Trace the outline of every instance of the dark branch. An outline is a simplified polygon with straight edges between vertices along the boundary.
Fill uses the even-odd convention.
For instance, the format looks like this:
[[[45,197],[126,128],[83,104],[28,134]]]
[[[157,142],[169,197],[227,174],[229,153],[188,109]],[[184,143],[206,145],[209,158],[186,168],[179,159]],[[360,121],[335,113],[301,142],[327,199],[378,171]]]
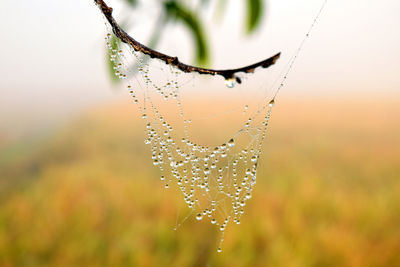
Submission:
[[[254,64],[245,67],[234,69],[220,70],[216,70],[198,67],[185,64],[180,62],[177,57],[172,57],[159,52],[152,49],[138,42],[133,38],[126,33],[117,23],[113,17],[112,14],[113,9],[106,4],[103,0],[94,0],[110,24],[112,28],[114,34],[123,42],[131,46],[134,50],[148,55],[152,58],[156,58],[161,60],[168,64],[176,67],[182,71],[188,73],[192,72],[196,72],[200,74],[219,75],[223,76],[226,79],[230,79],[235,78],[235,74],[239,72],[249,73],[253,73],[257,67],[267,68],[272,65],[277,61],[281,54],[279,53],[269,58]]]

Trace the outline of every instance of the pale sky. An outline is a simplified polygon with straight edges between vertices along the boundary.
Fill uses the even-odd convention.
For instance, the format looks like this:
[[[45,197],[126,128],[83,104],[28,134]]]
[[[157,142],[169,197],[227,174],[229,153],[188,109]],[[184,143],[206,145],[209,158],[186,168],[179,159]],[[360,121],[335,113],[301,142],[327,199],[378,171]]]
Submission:
[[[14,128],[16,133],[29,131],[32,127],[54,121],[63,116],[78,112],[82,108],[126,96],[124,90],[116,91],[111,88],[106,72],[104,57],[104,45],[105,25],[100,12],[91,0],[64,1],[44,0],[2,0],[0,12],[3,21],[0,25],[0,44],[0,133]],[[373,97],[379,98],[389,96],[394,101],[399,101],[400,77],[400,0],[330,0],[298,60],[281,97],[305,97],[310,96],[343,98],[348,96]],[[238,1],[233,1],[223,22],[217,26],[208,19],[209,38],[212,44],[213,67],[224,68],[249,64],[267,57],[278,51],[283,52],[280,68],[287,62],[287,58],[298,45],[321,5],[322,0],[270,0],[265,24],[256,36],[246,39],[241,28],[242,7]],[[182,61],[191,63],[190,40],[183,29],[169,27],[163,37],[161,51],[180,57]],[[144,41],[149,25],[156,20],[157,12],[153,11],[135,20],[134,35],[138,40]],[[117,0],[107,0],[110,6],[117,7],[115,15],[121,14]]]

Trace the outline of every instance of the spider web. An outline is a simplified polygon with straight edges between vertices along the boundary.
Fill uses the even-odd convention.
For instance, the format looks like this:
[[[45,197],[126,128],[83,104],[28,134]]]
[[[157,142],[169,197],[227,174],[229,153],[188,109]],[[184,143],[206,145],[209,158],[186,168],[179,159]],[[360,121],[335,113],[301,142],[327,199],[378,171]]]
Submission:
[[[121,42],[117,47],[113,46],[113,35],[111,29],[105,38],[110,57],[114,63],[115,76],[126,81],[126,88],[131,96],[133,103],[137,106],[145,125],[145,143],[151,151],[153,165],[160,169],[160,178],[166,188],[176,186],[181,193],[184,201],[191,212],[181,222],[177,222],[176,229],[192,214],[199,220],[208,221],[220,229],[221,235],[218,252],[222,251],[221,246],[227,226],[232,223],[239,224],[257,181],[257,168],[276,96],[284,85],[295,61],[327,1],[325,1],[301,43],[279,75],[274,77],[268,70],[257,70],[255,74],[240,77],[244,84],[236,85],[234,80],[224,80],[211,76],[203,77],[195,73],[186,73],[158,59],[147,56]],[[264,81],[276,81],[272,83],[257,84],[252,78],[262,72]]]

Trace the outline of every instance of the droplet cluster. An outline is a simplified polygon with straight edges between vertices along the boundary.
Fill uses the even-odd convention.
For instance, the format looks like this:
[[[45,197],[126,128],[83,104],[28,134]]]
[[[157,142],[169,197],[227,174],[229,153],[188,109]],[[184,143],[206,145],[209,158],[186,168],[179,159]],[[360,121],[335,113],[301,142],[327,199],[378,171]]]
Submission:
[[[257,167],[271,112],[274,102],[268,102],[252,116],[248,118],[234,136],[227,138],[222,144],[215,146],[205,146],[192,141],[189,134],[190,120],[186,119],[179,96],[179,92],[182,87],[178,78],[181,73],[172,67],[169,70],[170,74],[167,80],[161,84],[154,82],[151,75],[151,67],[138,52],[126,48],[114,47],[110,44],[111,34],[107,34],[106,43],[109,50],[110,58],[115,64],[115,75],[121,79],[127,79],[129,83],[126,87],[134,102],[138,107],[145,125],[145,144],[149,146],[152,162],[160,171],[160,179],[166,188],[173,186],[178,187],[188,208],[192,210],[196,220],[209,222],[221,231],[221,244],[226,228],[230,222],[240,224],[243,215],[248,201],[252,197],[252,193],[257,181]],[[174,101],[178,108],[180,118],[184,124],[183,132],[178,133],[174,126],[165,117],[153,102],[149,90],[161,96],[167,101]],[[129,69],[130,64],[124,62],[124,58],[133,55],[136,63],[134,71]],[[250,136],[248,143],[238,142],[242,135]],[[140,77],[144,87],[134,87],[135,82]],[[227,80],[226,84],[229,88],[234,86],[234,80]],[[264,114],[264,118],[256,121],[255,117]],[[249,108],[247,104],[243,113],[246,113]],[[131,72],[135,78],[130,79]],[[220,243],[218,251],[222,251]],[[129,80],[132,80],[132,86]]]

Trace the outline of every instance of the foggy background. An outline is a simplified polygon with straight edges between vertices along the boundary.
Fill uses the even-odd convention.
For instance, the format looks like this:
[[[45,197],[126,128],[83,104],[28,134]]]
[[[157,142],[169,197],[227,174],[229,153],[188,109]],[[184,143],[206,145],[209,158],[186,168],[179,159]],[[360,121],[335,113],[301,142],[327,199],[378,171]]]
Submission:
[[[3,0],[0,12],[3,22],[0,26],[1,35],[0,66],[0,131],[3,138],[11,139],[32,134],[88,107],[126,97],[125,91],[112,88],[105,65],[105,25],[99,10],[92,1],[75,1],[25,0],[19,1]],[[298,59],[285,87],[280,96],[283,102],[286,98],[307,97],[368,100],[388,99],[398,101],[400,58],[400,37],[398,33],[400,22],[397,12],[400,8],[400,2],[393,0],[375,1],[371,0],[361,1],[335,0],[328,3]],[[323,1],[276,1],[268,1],[263,27],[253,36],[247,37],[242,27],[243,5],[238,1],[231,1],[224,19],[219,23],[209,14],[204,15],[211,18],[206,28],[211,46],[212,67],[217,68],[237,67],[257,61],[279,51],[283,53],[276,68],[280,69],[288,62],[284,56],[291,55],[302,39]],[[159,50],[179,57],[183,62],[192,63],[192,45],[190,37],[182,28],[171,26],[165,30]],[[148,9],[147,14],[134,20],[135,26],[130,33],[140,41],[145,42],[152,21],[156,19],[157,11]],[[115,15],[118,20],[121,6],[118,0],[107,3],[116,9]]]
[[[181,193],[175,182],[166,189],[159,170],[153,166],[150,148],[144,144],[144,126],[137,108],[121,84],[117,85],[111,83],[105,59],[105,21],[92,0],[61,1],[39,0],[2,0],[0,7],[0,167],[0,266],[225,266],[230,267],[253,266],[400,266],[400,123],[400,33],[400,0],[330,0],[305,45],[276,101],[257,169],[257,184],[239,225],[229,224],[225,233],[222,253],[217,253],[221,231],[210,223],[210,217],[198,222],[186,207]],[[191,138],[196,140],[197,135],[224,141],[238,130],[234,123],[243,127],[253,106],[247,100],[259,103],[268,99],[252,95],[249,91],[272,93],[277,89],[269,87],[301,42],[322,4],[323,0],[267,0],[263,26],[250,36],[246,35],[243,23],[244,1],[230,0],[224,18],[218,22],[212,12],[204,12],[207,36],[211,47],[211,67],[224,69],[244,66],[282,52],[280,60],[271,68],[259,70],[241,85],[231,89],[226,88],[221,77],[210,77],[219,87],[208,86],[207,79],[193,78],[202,91],[194,98],[196,87],[189,85],[179,93],[193,99],[185,104],[201,119],[212,117],[205,127],[191,124]],[[130,34],[145,45],[160,11],[148,0],[140,11],[122,10],[122,1],[106,0],[122,23],[130,15]],[[193,42],[185,27],[170,24],[164,31],[157,50],[178,57],[183,63],[193,63]],[[224,99],[225,93],[237,92],[240,99]],[[224,115],[220,102],[237,112]],[[249,104],[249,113],[243,112],[244,104]],[[177,224],[186,217],[185,222],[175,231]],[[180,119],[175,113],[167,112],[170,117]],[[253,77],[260,88],[251,86]],[[210,100],[214,95],[220,94],[220,98]]]

